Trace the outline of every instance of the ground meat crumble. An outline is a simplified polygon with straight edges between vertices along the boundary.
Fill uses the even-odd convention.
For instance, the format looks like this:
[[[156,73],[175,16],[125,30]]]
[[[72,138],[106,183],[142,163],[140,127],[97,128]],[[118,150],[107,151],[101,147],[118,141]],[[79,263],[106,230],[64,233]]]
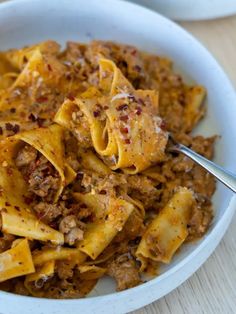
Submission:
[[[138,268],[135,263],[135,262],[129,254],[125,254],[118,257],[111,262],[108,267],[108,275],[109,275],[115,279],[117,283],[117,290],[119,291],[133,287],[141,283],[141,280],[139,274]]]
[[[58,190],[60,183],[60,179],[58,173],[52,164],[40,153],[33,147],[27,144],[25,144],[22,149],[20,149],[15,159],[16,165],[22,173],[23,177],[27,182],[29,187],[29,191],[36,195],[40,197],[45,201],[52,201],[55,194]]]

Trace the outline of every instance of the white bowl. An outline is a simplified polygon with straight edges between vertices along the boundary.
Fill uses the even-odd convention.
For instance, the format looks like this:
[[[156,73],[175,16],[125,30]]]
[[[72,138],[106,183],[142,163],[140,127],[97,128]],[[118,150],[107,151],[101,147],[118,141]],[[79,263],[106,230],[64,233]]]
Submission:
[[[79,0],[75,1],[69,0],[17,0],[4,3],[0,5],[0,36],[1,50],[13,47],[19,47],[51,38],[63,43],[67,40],[74,40],[87,41],[93,38],[114,40],[135,45],[144,50],[167,55],[172,58],[180,69],[189,77],[206,86],[208,90],[208,114],[198,131],[206,135],[219,134],[223,137],[218,141],[215,160],[228,169],[236,172],[235,154],[236,132],[236,99],[234,90],[223,71],[206,49],[184,30],[172,22],[154,12],[127,2],[107,0]],[[136,309],[162,297],[178,286],[197,270],[213,251],[223,236],[230,222],[236,206],[236,199],[229,190],[219,184],[214,197],[215,217],[212,226],[206,236],[197,243],[185,246],[170,265],[164,268],[162,274],[153,280],[134,288],[119,293],[115,292],[113,283],[110,279],[101,280],[92,293],[93,297],[74,300],[56,300],[40,299],[16,295],[0,291],[0,313],[9,314],[33,314],[96,313],[124,313]]]
[[[224,17],[236,14],[236,0],[227,0],[227,4],[224,0],[174,0],[127,0],[145,6],[154,10],[172,19],[177,20],[183,20],[187,21],[198,20],[212,19],[217,18]]]

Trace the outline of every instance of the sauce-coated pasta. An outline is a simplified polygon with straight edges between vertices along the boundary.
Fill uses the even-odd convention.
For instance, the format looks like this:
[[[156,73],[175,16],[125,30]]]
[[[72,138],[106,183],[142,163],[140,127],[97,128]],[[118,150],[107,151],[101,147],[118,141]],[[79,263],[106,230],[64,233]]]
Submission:
[[[0,289],[20,294],[49,298],[78,298],[87,295],[104,275],[109,275],[117,281],[117,290],[127,289],[142,283],[142,275],[158,267],[159,263],[170,263],[174,255],[184,242],[201,237],[206,232],[213,217],[211,199],[215,189],[214,179],[200,167],[184,156],[168,152],[168,136],[170,131],[174,138],[208,158],[212,158],[215,137],[191,136],[190,132],[204,115],[205,109],[203,102],[205,95],[205,87],[185,84],[180,76],[173,71],[171,61],[167,58],[144,53],[131,46],[109,42],[95,41],[88,44],[69,42],[63,52],[55,41],[48,41],[29,47],[0,52]]]

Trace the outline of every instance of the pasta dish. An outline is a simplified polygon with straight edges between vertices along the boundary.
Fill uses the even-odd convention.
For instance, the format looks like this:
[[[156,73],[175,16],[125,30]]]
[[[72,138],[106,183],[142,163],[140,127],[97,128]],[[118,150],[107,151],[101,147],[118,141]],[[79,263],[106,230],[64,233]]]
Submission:
[[[46,41],[33,46],[0,52],[0,289],[14,293],[38,297],[55,298],[78,298],[87,295],[102,276],[109,276],[115,279],[118,291],[130,288],[143,283],[144,274],[156,275],[159,264],[170,262],[183,243],[202,237],[208,229],[213,217],[211,198],[215,189],[215,182],[212,176],[186,157],[168,151],[168,137],[169,131],[174,138],[207,158],[212,159],[215,137],[192,136],[190,133],[205,113],[204,99],[206,91],[201,85],[187,85],[180,76],[174,72],[172,63],[168,58],[152,55],[138,50],[134,47],[111,42],[95,41],[88,44],[68,42],[64,51],[55,41]]]

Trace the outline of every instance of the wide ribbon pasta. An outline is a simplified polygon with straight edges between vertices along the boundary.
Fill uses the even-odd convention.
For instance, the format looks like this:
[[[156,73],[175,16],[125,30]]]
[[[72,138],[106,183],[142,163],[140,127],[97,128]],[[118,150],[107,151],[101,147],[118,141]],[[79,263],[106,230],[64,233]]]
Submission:
[[[206,95],[206,91],[204,87],[202,86],[196,86],[192,87],[188,87],[186,93],[186,106],[184,112],[184,130],[188,132],[190,132],[193,128],[204,115],[206,110],[204,106],[204,105],[203,101]]]
[[[36,45],[24,48],[20,50],[14,49],[8,51],[0,54],[0,93],[1,125],[0,138],[14,134],[20,131],[36,128],[40,126],[49,125],[53,118],[58,108],[61,104],[64,98],[64,94],[66,95],[71,93],[71,91],[79,89],[80,83],[78,79],[67,76],[67,67],[57,57],[59,53],[59,45],[55,42],[51,41],[47,41]],[[10,128],[10,132],[5,132]]]
[[[81,194],[77,193],[73,196],[83,202],[94,210],[95,222],[87,224],[87,229],[85,233],[84,238],[79,244],[78,248],[83,252],[90,256],[92,259],[96,259],[99,254],[104,250],[113,239],[118,232],[121,231],[125,223],[135,208],[132,204],[125,201],[121,199],[117,199],[109,197],[109,200],[105,195],[85,194]]]
[[[0,288],[16,293],[24,293],[32,296],[51,298],[73,298],[82,297],[89,293],[101,277],[108,275],[117,281],[118,290],[130,288],[142,282],[141,277],[144,270],[151,274],[159,263],[169,263],[184,242],[200,236],[206,232],[213,217],[210,200],[214,190],[214,181],[204,171],[181,156],[176,156],[167,150],[168,130],[179,141],[208,157],[212,154],[213,139],[195,138],[189,134],[205,112],[202,104],[205,94],[204,86],[187,86],[180,76],[172,71],[170,60],[138,51],[135,47],[100,41],[84,44],[69,42],[63,52],[55,41],[46,41],[32,46],[0,52],[0,259],[0,282],[6,281]],[[180,186],[191,184],[191,190]]]
[[[141,269],[145,268],[146,263],[148,259],[159,262],[168,263],[170,262],[174,254],[184,241],[188,235],[187,224],[189,220],[194,199],[192,192],[186,188],[181,187],[173,196],[167,204],[153,220],[148,227],[141,240],[137,249],[136,254],[137,258],[143,263]]]
[[[18,70],[22,70],[34,53],[37,50],[45,54],[55,55],[59,53],[59,50],[60,46],[54,41],[49,41],[51,40],[43,42],[42,42],[38,44],[20,49],[11,49],[2,54],[4,55],[3,56],[8,62],[12,67]]]
[[[74,132],[78,139],[81,140],[81,146],[85,143],[89,146],[93,145],[98,154],[102,156],[104,161],[114,170],[120,168],[129,173],[137,173],[160,161],[164,158],[164,153],[167,140],[167,133],[162,130],[162,120],[157,116],[158,112],[158,95],[156,91],[144,90],[135,90],[130,83],[112,61],[105,59],[101,59],[99,63],[100,65],[100,91],[93,87],[89,89],[74,100],[66,100],[55,117],[55,121]]]
[[[23,132],[17,135],[16,134],[16,138],[32,146],[37,150],[43,155],[44,155],[49,162],[55,167],[60,176],[60,184],[57,192],[55,196],[55,201],[57,200],[61,193],[65,185],[70,183],[75,178],[76,174],[73,170],[67,163],[64,156],[63,129],[58,125],[54,124],[46,128],[40,128]]]
[[[62,244],[64,241],[64,235],[40,221],[32,212],[30,205],[27,204],[28,194],[27,185],[20,172],[17,168],[14,161],[14,157],[20,143],[18,139],[11,137],[12,138],[7,138],[0,143],[0,164],[2,165],[0,168],[0,184],[1,188],[0,199],[0,213],[2,220],[2,229],[3,231],[11,234],[44,241],[51,241],[57,244]]]
[[[36,252],[33,256],[33,261],[35,266],[41,265],[50,261],[55,260],[68,260],[73,262],[78,265],[84,262],[85,261],[87,256],[76,248],[75,248],[56,247],[58,248],[48,248],[41,251]]]
[[[32,258],[31,253],[27,239],[23,239],[19,241],[18,241],[17,245],[10,249],[0,254],[0,282],[16,277],[28,274],[33,273],[35,270]]]

